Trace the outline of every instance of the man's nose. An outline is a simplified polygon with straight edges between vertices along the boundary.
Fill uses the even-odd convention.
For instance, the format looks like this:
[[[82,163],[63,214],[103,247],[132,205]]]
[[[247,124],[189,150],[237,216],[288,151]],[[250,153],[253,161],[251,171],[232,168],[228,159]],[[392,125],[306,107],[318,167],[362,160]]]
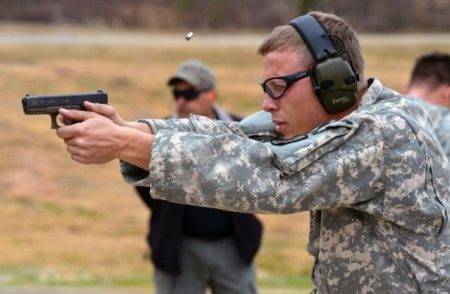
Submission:
[[[262,104],[262,109],[267,112],[272,112],[278,110],[278,105],[277,101],[271,98],[266,94],[265,95]]]

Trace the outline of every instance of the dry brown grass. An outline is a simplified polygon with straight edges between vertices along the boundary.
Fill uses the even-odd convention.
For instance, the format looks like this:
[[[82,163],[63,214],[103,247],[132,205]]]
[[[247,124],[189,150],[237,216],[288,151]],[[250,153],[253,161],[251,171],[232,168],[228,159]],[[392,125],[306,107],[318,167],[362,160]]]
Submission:
[[[246,46],[211,49],[197,46],[178,48],[94,46],[34,45],[2,45],[0,47],[0,91],[2,98],[0,125],[0,188],[1,194],[0,221],[0,268],[36,268],[54,281],[58,279],[67,283],[93,278],[102,281],[130,275],[147,275],[150,281],[151,270],[147,261],[142,258],[146,251],[145,237],[147,221],[147,211],[134,194],[134,190],[121,179],[116,162],[101,166],[83,166],[71,161],[65,151],[65,147],[50,129],[50,121],[48,116],[23,116],[20,101],[25,94],[87,92],[103,89],[109,93],[110,101],[126,118],[160,117],[170,112],[171,100],[165,82],[177,64],[187,58],[199,58],[211,65],[217,72],[221,104],[229,110],[245,115],[259,109],[261,93],[257,82],[260,77],[260,58],[255,54],[256,48]],[[309,275],[312,261],[305,251],[308,233],[308,213],[300,213],[286,216],[266,215],[261,216],[265,226],[263,245],[257,259],[260,277]],[[409,48],[377,46],[365,47],[367,59],[367,72],[380,78],[390,87],[401,90],[406,80],[414,58],[434,47],[430,45]],[[442,50],[450,50],[445,45]]]

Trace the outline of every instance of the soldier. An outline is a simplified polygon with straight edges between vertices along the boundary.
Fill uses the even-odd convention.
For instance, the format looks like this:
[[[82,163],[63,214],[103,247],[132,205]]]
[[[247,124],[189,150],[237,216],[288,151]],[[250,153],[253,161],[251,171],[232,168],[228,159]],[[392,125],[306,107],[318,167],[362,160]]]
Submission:
[[[442,52],[432,52],[421,56],[417,59],[413,68],[409,82],[406,91],[405,95],[410,96],[423,106],[430,114],[430,117],[433,123],[433,127],[440,142],[448,158],[450,158],[450,111],[448,107],[450,107],[450,55]]]
[[[445,107],[450,107],[450,55],[443,52],[430,52],[432,53],[425,54],[417,58],[412,71],[409,83],[407,87],[406,95],[420,98],[432,104],[439,105]]]
[[[290,213],[311,210],[311,229],[308,250],[315,258],[313,277],[316,293],[437,293],[450,291],[450,229],[448,223],[450,192],[448,161],[438,143],[425,111],[417,103],[385,87],[376,79],[364,80],[364,61],[355,31],[343,19],[331,14],[310,12],[287,25],[275,28],[260,46],[259,51],[263,58],[263,111],[237,123],[227,123],[194,116],[187,120],[148,120],[126,123],[110,105],[85,104],[90,111],[60,110],[61,115],[70,119],[85,122],[57,129],[57,135],[64,140],[73,159],[84,164],[108,162],[120,158],[122,175],[130,184],[150,186],[154,197],[180,203],[253,213]]]
[[[136,187],[139,196],[152,212],[149,222],[150,229],[147,240],[151,251],[151,259],[155,267],[154,279],[157,293],[168,293],[172,294],[181,293],[204,293],[209,287],[213,293],[257,293],[256,274],[253,261],[259,248],[262,235],[262,226],[258,219],[252,214],[232,212],[209,208],[179,204],[152,198],[150,194],[149,187]],[[168,118],[187,118],[191,113],[225,121],[237,121],[241,118],[223,110],[216,104],[217,96],[215,77],[211,69],[205,64],[197,60],[187,60],[180,65],[174,75],[169,78],[168,83],[172,90],[174,101],[175,110]]]

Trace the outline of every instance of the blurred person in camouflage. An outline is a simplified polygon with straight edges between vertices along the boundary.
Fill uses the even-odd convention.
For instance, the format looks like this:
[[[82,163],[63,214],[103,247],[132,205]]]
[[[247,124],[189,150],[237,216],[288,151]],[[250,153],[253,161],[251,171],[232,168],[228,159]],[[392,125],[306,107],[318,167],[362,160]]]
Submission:
[[[405,95],[410,96],[425,108],[429,113],[433,123],[433,127],[440,142],[448,158],[450,158],[450,69],[450,55],[443,52],[431,52],[418,57],[413,68],[409,82],[407,86]]]
[[[260,245],[262,233],[262,225],[254,215],[246,213],[238,213],[209,208],[179,204],[152,198],[149,187],[137,186],[136,190],[138,194],[151,211],[149,223],[150,230],[147,239],[151,252],[151,259],[155,267],[154,279],[157,293],[204,293],[208,287],[214,293],[257,293],[256,274],[253,261]],[[171,88],[174,100],[174,111],[167,119],[182,118],[189,118],[190,114],[194,114],[229,122],[234,121],[240,121],[240,117],[222,110],[217,104],[217,95],[214,72],[207,65],[197,60],[191,59],[180,64],[174,75],[169,78],[168,84]]]
[[[86,103],[87,112],[61,109],[60,113],[66,118],[84,122],[59,128],[56,133],[65,143],[72,159],[83,164],[104,163],[116,159],[121,159],[121,171],[126,181],[134,185],[150,186],[153,197],[179,203],[252,213],[292,213],[309,210],[311,214],[309,249],[315,260],[312,276],[316,293],[441,293],[450,291],[450,228],[448,221],[450,206],[450,177],[448,161],[438,142],[425,110],[413,101],[383,86],[378,79],[364,77],[364,60],[356,33],[344,20],[332,14],[310,12],[293,20],[290,24],[275,28],[262,43],[258,51],[263,56],[263,110],[241,121],[228,123],[195,116],[182,120],[145,120],[126,123],[112,106]]]

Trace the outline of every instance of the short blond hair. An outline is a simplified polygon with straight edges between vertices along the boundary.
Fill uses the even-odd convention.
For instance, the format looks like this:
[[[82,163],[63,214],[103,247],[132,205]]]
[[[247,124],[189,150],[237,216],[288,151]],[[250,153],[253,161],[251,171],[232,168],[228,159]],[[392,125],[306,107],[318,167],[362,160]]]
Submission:
[[[348,58],[356,72],[359,73],[360,81],[364,82],[364,70],[365,64],[360,44],[355,32],[347,22],[338,16],[317,11],[314,11],[307,14],[316,18],[323,26],[328,34],[333,35],[342,40],[342,42],[337,42],[331,37],[338,52],[347,52]],[[274,28],[272,32],[267,36],[258,49],[258,54],[264,56],[273,51],[278,50],[283,50],[292,49],[302,58],[302,62],[306,64],[314,64],[314,60],[313,57],[304,41],[297,31],[290,25],[282,25]]]

